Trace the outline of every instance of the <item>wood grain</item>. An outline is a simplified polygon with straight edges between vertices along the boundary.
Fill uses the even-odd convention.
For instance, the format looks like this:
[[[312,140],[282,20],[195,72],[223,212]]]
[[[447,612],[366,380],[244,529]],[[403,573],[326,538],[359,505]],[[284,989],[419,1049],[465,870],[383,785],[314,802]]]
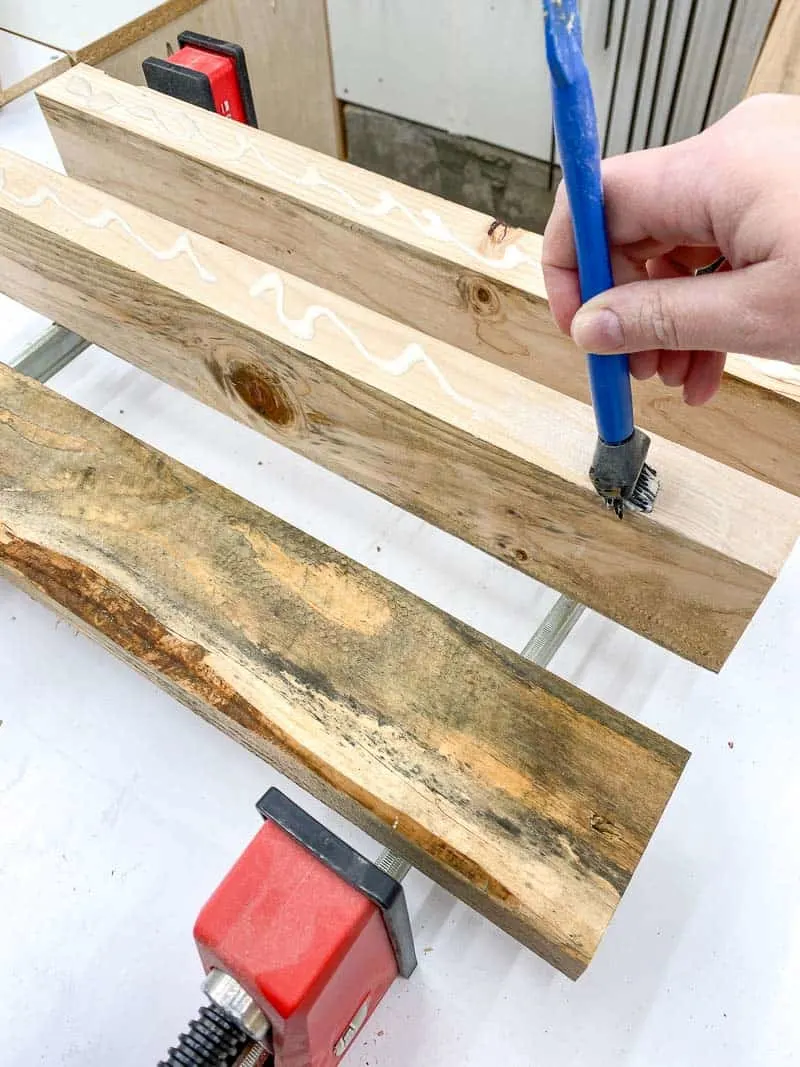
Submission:
[[[748,95],[777,92],[790,93],[800,93],[800,7],[795,0],[778,0],[772,21],[755,67],[748,90]]]
[[[0,107],[40,85],[44,81],[70,68],[69,57],[58,51],[0,29]]]
[[[770,586],[800,530],[800,500],[662,439],[653,439],[652,456],[664,483],[653,516],[630,515],[621,523],[605,510],[587,479],[596,434],[590,408],[209,240],[7,152],[0,152],[0,285],[9,295],[214,407],[700,664],[719,669]]]
[[[531,233],[495,225],[491,218],[264,134],[236,127],[215,116],[114,81],[81,67],[44,87],[38,95],[68,170],[74,176],[293,273],[587,404],[590,398],[583,356],[556,329],[549,314],[541,272],[541,238]],[[793,493],[800,493],[800,467],[785,458],[800,452],[800,413],[795,402],[762,385],[727,375],[718,399],[700,411],[685,406],[679,394],[655,380],[635,384],[637,422],[650,431]],[[502,267],[503,257],[517,257],[518,267]]]
[[[330,549],[39,385],[0,365],[0,571],[89,633],[178,698],[397,850],[418,867],[573,978],[590,960],[685,764],[688,753]]]

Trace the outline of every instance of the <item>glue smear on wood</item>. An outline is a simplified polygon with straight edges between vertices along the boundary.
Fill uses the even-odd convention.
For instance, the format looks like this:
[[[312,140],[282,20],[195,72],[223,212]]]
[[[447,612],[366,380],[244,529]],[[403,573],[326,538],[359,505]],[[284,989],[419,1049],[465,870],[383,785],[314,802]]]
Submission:
[[[440,369],[418,342],[407,345],[395,359],[382,359],[370,351],[351,327],[346,324],[334,311],[322,305],[309,305],[300,318],[293,318],[287,315],[285,308],[285,282],[277,272],[270,272],[258,279],[249,290],[251,297],[257,298],[267,292],[275,293],[275,310],[280,321],[289,332],[300,339],[311,341],[315,336],[317,319],[324,318],[329,320],[350,342],[366,362],[393,376],[403,376],[418,364],[430,373],[443,393],[459,404],[477,412],[477,407],[473,402],[456,391]]]
[[[480,407],[456,390],[420,343],[414,342],[408,345],[394,359],[384,359],[370,351],[355,331],[331,308],[317,304],[309,305],[299,318],[289,316],[286,310],[286,282],[278,272],[270,271],[257,279],[249,288],[249,296],[256,301],[268,293],[274,296],[275,312],[283,327],[300,340],[312,341],[315,337],[317,320],[325,318],[342,334],[365,361],[389,375],[399,378],[418,366],[429,373],[443,394],[478,417],[483,416]],[[166,262],[185,256],[203,282],[212,284],[217,281],[216,275],[201,262],[187,232],[183,231],[169,247],[162,249],[155,247],[141,236],[121,214],[106,208],[94,215],[84,215],[68,204],[51,188],[41,185],[30,195],[21,195],[8,189],[5,169],[0,166],[0,196],[19,207],[36,209],[50,203],[72,219],[90,228],[100,230],[114,226],[157,261]]]
[[[203,281],[208,282],[216,281],[214,274],[201,264],[194,251],[188,233],[181,233],[174,243],[167,249],[157,249],[138,234],[122,216],[112,210],[104,209],[94,216],[87,217],[65,204],[51,188],[40,187],[31,195],[23,196],[13,193],[7,188],[5,170],[0,167],[0,194],[18,206],[28,208],[38,208],[49,202],[53,204],[70,217],[88,227],[100,230],[116,225],[132,240],[157,260],[162,261],[171,261],[183,256],[187,257]]]
[[[185,113],[167,108],[155,108],[145,104],[126,104],[107,90],[97,91],[87,77],[76,75],[67,80],[67,91],[79,98],[83,106],[100,113],[116,110],[136,121],[152,123],[168,135],[171,143],[198,143],[221,162],[236,163],[250,157],[267,172],[290,184],[302,188],[328,191],[345,203],[355,213],[374,218],[386,217],[393,213],[399,213],[421,234],[428,239],[455,246],[466,256],[487,267],[504,270],[527,266],[540,270],[539,260],[512,244],[505,248],[502,255],[496,258],[487,256],[459,238],[436,212],[428,208],[417,210],[410,208],[387,190],[382,190],[374,202],[365,202],[352,195],[347,189],[326,177],[313,165],[298,174],[288,171],[269,157],[242,133],[233,129],[235,148],[231,151],[208,139],[195,120]]]

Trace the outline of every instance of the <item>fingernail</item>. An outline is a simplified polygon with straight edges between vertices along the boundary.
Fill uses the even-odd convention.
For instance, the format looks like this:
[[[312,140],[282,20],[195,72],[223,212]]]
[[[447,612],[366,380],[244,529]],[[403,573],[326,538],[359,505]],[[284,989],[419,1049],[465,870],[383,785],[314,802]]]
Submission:
[[[577,346],[587,352],[598,353],[618,351],[624,347],[624,339],[621,323],[615,312],[608,308],[592,309],[586,308],[578,311],[571,326],[571,335]]]

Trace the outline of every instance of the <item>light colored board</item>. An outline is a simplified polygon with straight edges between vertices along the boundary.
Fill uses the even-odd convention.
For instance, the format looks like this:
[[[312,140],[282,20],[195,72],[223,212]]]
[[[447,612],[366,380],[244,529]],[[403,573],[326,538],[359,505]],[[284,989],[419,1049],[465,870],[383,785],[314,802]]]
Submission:
[[[206,0],[189,13],[161,26],[154,32],[137,37],[125,48],[103,58],[100,66],[109,73],[128,82],[143,85],[142,61],[151,56],[165,58],[169,48],[177,49],[177,34],[187,29],[244,45],[259,128],[338,158],[343,154],[341,114],[334,94],[325,0],[311,0],[271,3],[266,0]]]
[[[38,95],[68,170],[75,176],[269,262],[588,404],[589,390],[583,357],[552,323],[541,273],[541,238],[525,231],[492,227],[492,218],[265,135],[82,67],[44,86]],[[796,494],[800,491],[800,466],[786,462],[786,454],[800,453],[800,420],[796,407],[770,391],[727,376],[718,399],[701,411],[685,406],[678,393],[655,380],[635,384],[637,419],[646,429]]]
[[[67,70],[70,65],[69,58],[63,53],[0,29],[0,107],[29,91],[48,79]]]
[[[800,499],[657,438],[651,451],[664,483],[653,517],[631,515],[621,523],[603,508],[586,475],[596,437],[590,408],[241,254],[78,183],[3,152],[0,158],[0,284],[8,294],[185,391],[681,654],[713,669],[721,666],[775,578],[800,529]]]
[[[217,725],[385,841],[573,978],[590,960],[681,773],[688,753],[282,522],[44,388],[5,368],[0,368],[0,570]]]
[[[800,5],[794,0],[779,0],[770,26],[748,88],[748,95],[773,92],[800,93]]]
[[[56,48],[80,60],[95,62],[197,7],[203,0],[164,0],[160,5],[150,0],[63,0],[57,4],[47,0],[0,0],[0,28]]]

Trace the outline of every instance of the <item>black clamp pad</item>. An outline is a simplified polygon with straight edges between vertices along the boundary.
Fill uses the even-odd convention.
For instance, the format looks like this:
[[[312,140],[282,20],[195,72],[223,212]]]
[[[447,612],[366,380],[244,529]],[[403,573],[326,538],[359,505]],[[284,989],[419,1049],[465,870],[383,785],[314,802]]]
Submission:
[[[163,59],[151,57],[143,60],[142,67],[147,86],[152,89],[211,111],[216,110],[209,80],[205,74]],[[247,124],[253,127],[258,126],[252,91],[243,48],[239,45],[189,31],[184,31],[177,36],[179,47],[193,47],[206,52],[226,56],[233,59],[236,67],[238,83]]]
[[[205,73],[173,63],[168,60],[150,57],[143,61],[142,68],[148,88],[168,96],[202,108],[211,112],[216,112],[210,81]]]

